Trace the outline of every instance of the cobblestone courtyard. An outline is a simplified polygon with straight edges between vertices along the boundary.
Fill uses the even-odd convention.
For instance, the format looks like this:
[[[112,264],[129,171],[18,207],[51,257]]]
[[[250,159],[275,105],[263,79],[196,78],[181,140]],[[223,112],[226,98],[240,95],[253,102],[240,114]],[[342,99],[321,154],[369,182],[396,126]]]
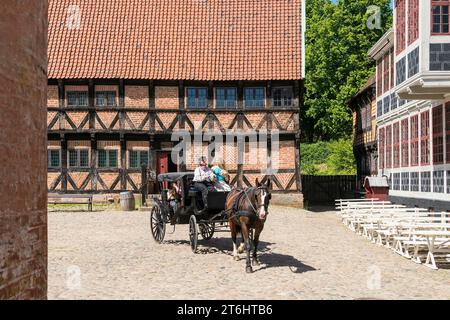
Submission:
[[[356,235],[344,227],[337,216],[330,212],[318,213],[273,206],[261,238],[260,259],[263,264],[252,274],[246,274],[244,255],[239,262],[233,261],[231,254],[231,241],[228,233],[218,234],[210,241],[200,240],[200,253],[194,255],[189,248],[187,226],[178,226],[174,234],[170,234],[172,228],[168,226],[165,244],[159,245],[154,242],[149,231],[149,212],[49,212],[49,299],[369,299],[373,298],[388,299],[450,299],[450,270],[432,270],[407,260]]]

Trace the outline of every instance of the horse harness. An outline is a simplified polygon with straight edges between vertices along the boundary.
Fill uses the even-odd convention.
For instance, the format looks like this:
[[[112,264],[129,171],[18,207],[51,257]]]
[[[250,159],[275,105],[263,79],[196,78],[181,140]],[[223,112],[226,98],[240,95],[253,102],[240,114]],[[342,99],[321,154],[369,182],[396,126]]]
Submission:
[[[251,219],[252,220],[256,218],[257,218],[257,212],[258,212],[248,194],[248,191],[244,189],[240,189],[242,190],[238,190],[238,195],[237,193],[236,197],[233,202],[232,211],[233,212],[232,217],[239,226],[240,222],[240,220],[239,222],[240,217],[247,217]],[[240,211],[239,208],[239,203],[244,196],[247,198],[253,211],[253,213],[248,211]],[[252,191],[256,188],[252,187],[250,189]],[[259,206],[257,207],[259,208],[265,205],[263,204]]]

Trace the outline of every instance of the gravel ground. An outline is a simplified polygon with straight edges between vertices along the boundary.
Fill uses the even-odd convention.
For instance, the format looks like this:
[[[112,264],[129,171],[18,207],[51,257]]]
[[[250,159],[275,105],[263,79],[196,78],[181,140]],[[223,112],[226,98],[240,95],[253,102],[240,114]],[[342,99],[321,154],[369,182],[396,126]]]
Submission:
[[[450,299],[450,269],[441,269],[436,271],[414,263],[385,248],[377,246],[348,230],[333,212],[317,213],[282,207],[271,207],[271,212],[261,237],[260,254],[261,266],[252,274],[246,274],[244,254],[238,262],[233,260],[231,254],[232,244],[228,233],[220,233],[208,241],[200,240],[199,253],[194,255],[190,250],[187,226],[177,226],[175,233],[171,234],[172,228],[168,227],[165,243],[157,244],[152,240],[149,227],[149,212],[49,212],[49,299]]]

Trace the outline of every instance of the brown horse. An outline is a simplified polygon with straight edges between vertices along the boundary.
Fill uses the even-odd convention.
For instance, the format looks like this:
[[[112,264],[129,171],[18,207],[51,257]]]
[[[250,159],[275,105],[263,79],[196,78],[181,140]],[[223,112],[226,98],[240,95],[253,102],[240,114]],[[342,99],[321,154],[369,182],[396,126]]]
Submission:
[[[268,179],[266,183],[260,183],[256,178],[256,187],[252,187],[244,189],[235,189],[230,192],[227,197],[225,208],[228,214],[228,220],[231,232],[233,244],[233,255],[235,260],[238,260],[237,244],[236,243],[237,234],[240,230],[244,242],[247,256],[246,267],[246,272],[249,273],[253,272],[252,266],[260,265],[256,254],[260,235],[263,229],[268,213],[268,209],[271,196],[270,192],[271,188],[271,183]],[[252,246],[253,241],[253,253],[251,261],[250,259],[250,253]],[[254,228],[254,237],[252,242],[251,235]]]

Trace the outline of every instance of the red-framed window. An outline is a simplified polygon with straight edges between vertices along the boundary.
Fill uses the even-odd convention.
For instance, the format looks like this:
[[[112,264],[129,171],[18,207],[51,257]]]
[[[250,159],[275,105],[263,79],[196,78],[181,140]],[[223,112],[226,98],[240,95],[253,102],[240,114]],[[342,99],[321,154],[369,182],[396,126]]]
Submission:
[[[449,163],[450,163],[450,102],[448,102],[445,107],[445,111],[446,117],[445,121],[446,125],[446,162]]]
[[[405,34],[406,36],[406,15],[405,4],[406,0],[396,0],[396,52],[397,56],[399,54],[405,49],[406,43]]]
[[[400,165],[400,126],[399,122],[398,122],[393,125],[393,157],[394,159],[393,164],[394,168],[398,168]]]
[[[379,131],[379,148],[378,146],[379,154],[379,167],[380,169],[384,169],[385,167],[385,128],[380,128]]]
[[[402,159],[401,161],[402,167],[408,167],[409,165],[409,120],[408,118],[401,120],[401,149]]]
[[[377,62],[377,87],[376,92],[377,90],[377,96],[381,96],[383,91],[382,82],[383,84],[383,60],[381,59],[380,58]]]
[[[392,125],[390,125],[386,127],[386,136],[385,134],[386,140],[386,144],[385,142],[386,148],[385,146],[386,150],[385,152],[386,156],[385,164],[386,162],[386,168],[392,168]]]
[[[420,164],[423,165],[428,165],[430,162],[430,123],[429,118],[430,116],[429,111],[426,111],[421,113],[421,119],[420,128],[421,128],[420,132],[421,150]]]
[[[433,139],[433,164],[442,164],[444,161],[444,140],[443,117],[443,105],[432,108],[432,113],[433,133],[432,131]]]
[[[384,57],[383,60],[384,60],[383,67],[383,93],[387,92],[390,88],[390,78],[389,80],[390,72],[390,66],[389,68],[390,62],[390,57],[388,52]]]
[[[408,3],[408,44],[412,44],[414,41],[418,39],[419,33],[419,0],[409,0]]]
[[[411,117],[411,147],[411,166],[417,166],[419,163],[419,117],[420,116],[416,115]]]
[[[431,34],[434,35],[450,34],[449,23],[449,19],[450,1],[442,0],[431,0]]]

